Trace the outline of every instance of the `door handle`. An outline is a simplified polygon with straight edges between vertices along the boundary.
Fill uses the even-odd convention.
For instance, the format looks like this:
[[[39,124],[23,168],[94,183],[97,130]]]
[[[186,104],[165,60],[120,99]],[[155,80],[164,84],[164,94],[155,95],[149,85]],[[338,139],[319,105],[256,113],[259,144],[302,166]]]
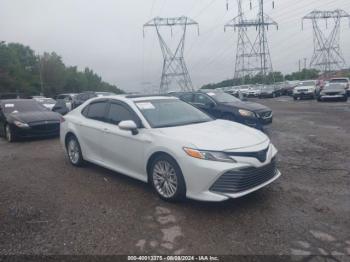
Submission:
[[[110,132],[110,129],[106,128],[103,128],[103,132],[107,133]]]

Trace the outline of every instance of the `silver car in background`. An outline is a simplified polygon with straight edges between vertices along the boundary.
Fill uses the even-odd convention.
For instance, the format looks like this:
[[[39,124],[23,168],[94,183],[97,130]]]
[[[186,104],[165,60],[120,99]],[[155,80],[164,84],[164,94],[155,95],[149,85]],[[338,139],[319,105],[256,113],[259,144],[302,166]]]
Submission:
[[[348,98],[346,90],[344,86],[344,85],[337,83],[330,83],[330,84],[325,86],[320,92],[317,99],[319,101],[321,101],[333,99],[338,99],[344,101],[344,102],[348,100]]]

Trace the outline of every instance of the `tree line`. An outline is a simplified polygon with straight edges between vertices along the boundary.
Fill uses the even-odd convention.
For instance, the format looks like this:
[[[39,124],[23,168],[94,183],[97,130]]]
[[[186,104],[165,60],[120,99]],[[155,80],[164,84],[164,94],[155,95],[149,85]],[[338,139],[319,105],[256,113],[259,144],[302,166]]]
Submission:
[[[39,56],[29,47],[18,43],[10,43],[0,42],[0,93],[17,93],[25,95],[38,95],[42,93],[48,97],[53,97],[61,93],[77,93],[87,91],[102,91],[118,93],[124,92],[116,86],[103,81],[101,77],[88,67],[81,71],[75,66],[66,66],[59,55],[54,52],[50,53],[45,52],[43,55]]]
[[[264,78],[262,74],[258,74],[252,77],[247,75],[244,79],[240,78],[235,79],[235,78],[222,81],[218,83],[213,83],[202,86],[202,89],[212,89],[231,86],[236,86],[246,84],[244,85],[257,84],[271,84],[285,81],[302,80],[317,79],[319,76],[319,71],[312,69],[304,69],[299,72],[294,72],[290,74],[284,75],[280,72],[276,72],[270,73]]]

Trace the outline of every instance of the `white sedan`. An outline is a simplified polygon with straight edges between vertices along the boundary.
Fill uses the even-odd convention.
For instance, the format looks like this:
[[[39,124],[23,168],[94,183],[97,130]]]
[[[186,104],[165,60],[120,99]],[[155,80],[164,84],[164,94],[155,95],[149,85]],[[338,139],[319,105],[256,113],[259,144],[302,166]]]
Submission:
[[[265,134],[255,129],[234,122],[223,120],[215,120],[196,108],[174,97],[160,96],[115,96],[91,99],[65,116],[61,126],[61,142],[65,149],[72,165],[79,166],[88,161],[151,184],[162,199],[172,201],[187,198],[205,201],[220,201],[243,196],[259,189],[271,183],[281,175],[276,166],[276,157],[277,151]]]

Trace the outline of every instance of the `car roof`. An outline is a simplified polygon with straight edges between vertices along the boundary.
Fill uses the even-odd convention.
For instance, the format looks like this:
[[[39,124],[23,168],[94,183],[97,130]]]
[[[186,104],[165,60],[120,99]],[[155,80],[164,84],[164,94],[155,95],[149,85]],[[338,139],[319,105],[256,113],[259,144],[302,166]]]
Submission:
[[[106,97],[97,97],[90,100],[89,101],[101,100],[105,100],[112,99],[123,101],[131,101],[135,102],[139,101],[143,101],[148,100],[146,101],[155,100],[176,99],[177,100],[179,98],[169,95],[170,96],[164,95],[129,95],[122,94],[118,95],[113,95]]]

